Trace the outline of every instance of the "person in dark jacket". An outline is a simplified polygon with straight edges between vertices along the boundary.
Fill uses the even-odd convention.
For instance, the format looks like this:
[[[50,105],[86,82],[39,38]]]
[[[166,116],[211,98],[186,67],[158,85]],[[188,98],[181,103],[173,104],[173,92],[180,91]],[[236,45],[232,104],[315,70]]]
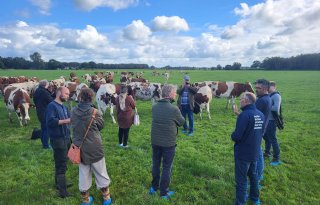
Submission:
[[[48,90],[49,82],[46,80],[41,80],[39,83],[39,85],[34,94],[33,99],[36,109],[37,116],[39,121],[41,125],[41,138],[42,146],[45,150],[46,149],[50,148],[48,135],[47,133],[46,124],[46,120],[45,115],[47,106],[52,100],[53,102],[53,98]]]
[[[176,139],[178,132],[178,127],[182,126],[185,120],[181,114],[179,108],[170,103],[176,98],[176,88],[172,85],[164,85],[162,89],[162,95],[163,99],[159,100],[157,104],[152,107],[152,126],[151,131],[152,157],[152,174],[153,178],[150,190],[149,191],[150,194],[155,194],[159,187],[159,180],[160,182],[160,196],[165,199],[169,199],[174,192],[169,190],[170,178],[172,165],[175,154],[176,144]],[[160,178],[160,172],[161,160],[162,162],[162,170],[161,181]]]
[[[119,139],[119,146],[125,148],[129,147],[128,146],[127,144],[129,135],[130,128],[133,123],[134,119],[134,114],[133,110],[135,109],[135,102],[131,95],[127,95],[127,86],[123,85],[122,84],[119,96],[116,98],[116,102],[117,120],[119,127],[118,135]]]
[[[64,198],[69,196],[67,189],[65,174],[67,169],[67,153],[71,143],[70,134],[70,129],[69,125],[70,121],[70,114],[66,106],[63,105],[63,102],[67,101],[69,97],[69,89],[65,87],[59,87],[56,92],[56,96],[55,100],[48,104],[46,111],[46,122],[48,134],[50,138],[51,145],[54,153],[56,186],[58,187],[60,197]]]
[[[255,104],[258,110],[259,110],[264,114],[265,124],[264,122],[263,136],[265,135],[266,129],[268,125],[269,117],[270,112],[271,114],[271,108],[272,104],[271,99],[268,93],[269,91],[269,81],[264,79],[258,79],[255,84],[256,94],[258,98]],[[258,174],[258,178],[260,181],[263,177],[262,178],[264,167],[264,161],[262,149],[260,146],[259,158],[257,164]],[[262,187],[259,184],[260,188]]]
[[[245,92],[240,98],[240,104],[242,111],[237,118],[236,127],[234,131],[231,135],[231,139],[235,142],[234,147],[235,172],[236,188],[236,200],[235,205],[243,205],[246,203],[247,185],[248,184],[247,177],[249,177],[250,181],[250,188],[249,199],[253,201],[256,204],[260,204],[259,195],[258,183],[257,170],[257,162],[259,155],[261,147],[261,143],[263,131],[264,117],[263,113],[258,110],[255,105],[256,97],[253,93]],[[233,111],[237,114],[237,107],[235,106]]]
[[[89,88],[83,88],[79,95],[80,103],[72,110],[71,115],[71,125],[73,132],[73,144],[79,147],[81,146],[81,162],[79,166],[79,189],[83,200],[82,205],[87,205],[92,204],[93,200],[92,196],[89,195],[89,190],[92,184],[92,171],[95,176],[95,182],[97,186],[101,191],[103,196],[103,205],[107,205],[111,204],[111,200],[110,196],[109,187],[111,181],[109,177],[107,172],[101,135],[100,131],[104,128],[104,122],[101,111],[97,111],[96,115],[95,115],[91,125],[88,129],[89,124],[92,118],[93,113],[94,109],[92,105],[94,97],[94,92]],[[84,138],[87,128],[88,132],[85,139]]]
[[[186,120],[188,115],[189,125],[189,132],[187,122],[184,123],[182,132],[187,134],[188,132],[188,136],[193,136],[194,129],[194,125],[193,112],[195,104],[194,96],[197,92],[197,90],[195,87],[191,87],[190,84],[190,77],[188,76],[184,76],[184,82],[181,88],[176,91],[179,95],[179,97],[177,103],[178,106],[181,111],[182,115]]]

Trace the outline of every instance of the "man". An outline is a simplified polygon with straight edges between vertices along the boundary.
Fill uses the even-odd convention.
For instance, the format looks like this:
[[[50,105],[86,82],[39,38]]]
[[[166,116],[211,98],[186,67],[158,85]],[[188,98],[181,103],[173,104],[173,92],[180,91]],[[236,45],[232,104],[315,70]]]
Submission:
[[[48,104],[46,111],[46,122],[48,131],[48,135],[50,136],[51,145],[53,149],[54,153],[55,169],[55,177],[56,185],[58,188],[60,197],[63,198],[70,196],[67,190],[65,174],[67,169],[67,153],[71,143],[70,134],[70,114],[66,106],[62,103],[67,101],[70,93],[68,88],[64,87],[59,87],[56,92],[56,96],[55,100]]]
[[[172,165],[175,154],[176,144],[176,139],[178,131],[178,127],[182,126],[185,121],[178,108],[170,103],[176,98],[176,88],[172,85],[164,85],[162,89],[162,95],[163,99],[159,100],[157,104],[152,107],[152,122],[151,135],[152,153],[153,151],[152,160],[153,163],[152,168],[152,174],[153,178],[152,183],[149,194],[155,194],[159,187],[159,180],[160,182],[160,196],[164,199],[168,199],[175,193],[169,190],[170,178]],[[161,160],[162,162],[162,175],[160,181],[160,172]]]
[[[197,92],[197,90],[195,87],[191,87],[190,84],[190,77],[186,75],[185,77],[184,75],[184,82],[182,86],[177,92],[179,95],[178,101],[177,103],[181,112],[183,117],[186,119],[186,116],[188,116],[189,124],[189,133],[188,130],[187,122],[184,123],[182,132],[187,134],[188,132],[188,136],[193,136],[194,127],[193,116],[194,105],[195,103],[194,96]]]
[[[236,127],[234,131],[231,135],[231,139],[235,142],[234,147],[235,172],[236,188],[236,200],[235,205],[243,205],[246,203],[247,189],[247,183],[248,185],[247,176],[250,180],[250,188],[249,199],[253,201],[256,204],[260,204],[259,195],[257,172],[257,161],[259,156],[259,152],[261,148],[261,143],[263,131],[264,117],[262,113],[257,109],[255,105],[256,97],[253,93],[247,92],[242,94],[240,100],[240,104],[242,111],[237,118]],[[235,104],[234,108],[234,112],[237,114],[239,112]]]
[[[272,103],[271,112],[269,115],[269,122],[264,136],[265,144],[265,149],[264,154],[265,158],[270,156],[270,150],[272,145],[273,151],[273,158],[271,163],[269,163],[273,166],[276,166],[280,164],[280,150],[276,134],[276,124],[275,119],[272,113],[273,111],[276,115],[280,116],[281,97],[280,93],[276,90],[276,84],[274,81],[270,81],[269,95]]]
[[[48,149],[51,147],[48,142],[49,140],[47,132],[46,123],[45,113],[47,106],[53,99],[53,98],[48,90],[49,82],[46,80],[42,80],[39,82],[39,86],[36,90],[33,97],[33,100],[36,107],[36,111],[38,119],[41,124],[41,138],[42,146],[44,149]]]
[[[265,121],[263,130],[263,134],[264,136],[268,123],[269,115],[271,111],[271,99],[269,95],[268,96],[269,88],[269,81],[264,79],[258,79],[255,84],[256,94],[258,98],[255,104],[256,104],[257,109],[261,111],[263,113]],[[260,148],[259,157],[257,165],[258,173],[258,179],[260,180],[264,177],[262,177],[264,166],[264,162],[263,155],[261,147]]]

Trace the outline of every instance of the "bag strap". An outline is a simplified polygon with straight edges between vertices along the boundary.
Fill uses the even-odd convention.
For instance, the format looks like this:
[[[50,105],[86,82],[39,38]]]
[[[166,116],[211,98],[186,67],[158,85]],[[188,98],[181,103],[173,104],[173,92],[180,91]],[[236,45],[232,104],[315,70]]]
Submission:
[[[92,114],[91,119],[87,128],[83,139],[81,144],[79,148],[81,148],[84,141],[87,135],[89,130],[92,123],[95,118],[97,111],[97,109],[94,109]]]
[[[135,107],[135,113],[138,114],[137,107]]]

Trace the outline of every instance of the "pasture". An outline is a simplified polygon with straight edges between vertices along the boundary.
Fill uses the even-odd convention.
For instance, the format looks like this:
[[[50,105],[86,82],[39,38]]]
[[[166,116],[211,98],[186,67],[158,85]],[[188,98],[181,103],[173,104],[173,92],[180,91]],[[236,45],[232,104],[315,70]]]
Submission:
[[[236,117],[231,110],[225,110],[226,99],[214,99],[211,103],[210,108],[212,119],[208,119],[205,112],[202,119],[195,115],[195,131],[193,137],[188,137],[179,131],[176,155],[173,165],[171,184],[170,188],[175,191],[175,195],[170,202],[165,202],[157,196],[150,196],[148,192],[151,181],[151,152],[150,139],[151,117],[151,102],[138,101],[137,105],[140,115],[141,125],[137,127],[133,126],[130,131],[129,149],[122,149],[118,147],[117,125],[112,123],[111,119],[107,112],[105,116],[105,127],[102,132],[108,173],[112,181],[110,188],[114,205],[143,205],[178,204],[229,205],[233,204],[235,197],[233,146],[230,135],[234,129]],[[265,161],[264,181],[262,181],[261,200],[262,204],[274,205],[279,204],[298,204],[311,205],[320,204],[320,100],[320,72],[298,71],[188,71],[192,82],[208,80],[223,80],[242,82],[248,81],[253,82],[260,77],[276,81],[278,89],[282,93],[284,114],[286,123],[283,131],[278,132],[278,139],[280,143],[282,165],[275,167],[271,167],[268,160]],[[78,180],[78,169],[77,165],[68,164],[67,178],[75,183],[69,190],[75,196],[65,199],[59,199],[54,186],[54,165],[52,151],[42,149],[40,140],[30,140],[32,129],[39,126],[34,109],[30,110],[31,122],[25,127],[20,127],[16,117],[14,123],[10,124],[2,97],[1,98],[0,104],[0,204],[31,204],[35,205],[54,204],[59,204],[71,205],[80,204],[80,195],[77,184]],[[69,77],[70,71],[42,71],[0,70],[0,76],[12,76],[25,75],[29,77],[36,76],[41,79],[55,79],[62,75]],[[181,85],[184,74],[177,71],[171,71],[169,83]],[[93,183],[90,192],[94,198],[94,204],[102,204],[101,195]],[[150,70],[146,70],[143,76],[151,82],[164,82],[163,76],[153,77]],[[87,73],[93,73],[92,69],[85,71],[76,71],[78,76]],[[119,83],[119,73],[114,77],[114,83]]]

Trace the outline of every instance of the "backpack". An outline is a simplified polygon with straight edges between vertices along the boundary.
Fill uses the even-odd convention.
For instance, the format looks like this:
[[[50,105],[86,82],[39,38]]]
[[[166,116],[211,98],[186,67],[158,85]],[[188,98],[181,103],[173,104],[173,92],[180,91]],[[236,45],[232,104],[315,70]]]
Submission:
[[[277,126],[279,130],[283,130],[284,128],[284,120],[282,110],[282,102],[280,105],[279,115],[276,111],[271,111],[272,114],[275,120],[276,126]],[[275,94],[279,94],[281,96],[279,92],[277,91],[278,92],[271,93],[270,96],[271,97]]]

